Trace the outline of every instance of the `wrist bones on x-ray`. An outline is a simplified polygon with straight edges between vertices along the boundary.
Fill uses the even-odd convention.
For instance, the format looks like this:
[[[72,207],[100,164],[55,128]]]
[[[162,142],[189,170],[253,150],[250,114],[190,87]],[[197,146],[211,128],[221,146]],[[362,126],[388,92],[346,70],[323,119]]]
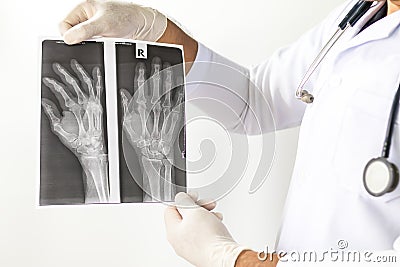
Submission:
[[[93,203],[97,202],[104,203],[108,202],[109,198],[108,171],[108,162],[107,155],[103,155],[99,156],[82,156],[81,161],[85,175],[85,193],[85,203]]]
[[[179,91],[175,106],[172,105],[173,73],[168,64],[163,64],[166,66],[163,71],[163,75],[161,75],[161,60],[154,57],[152,67],[152,78],[146,82],[146,69],[145,65],[139,63],[136,69],[135,82],[137,86],[137,91],[133,97],[125,90],[121,90],[121,95],[124,113],[123,120],[123,127],[132,146],[136,147],[141,152],[141,157],[140,162],[143,168],[143,185],[148,194],[145,195],[145,200],[160,200],[171,201],[176,192],[172,179],[172,167],[174,163],[173,153],[174,154],[173,146],[178,135],[178,123],[182,117],[183,92]],[[150,86],[151,95],[151,99],[147,99],[145,93],[145,88]],[[148,125],[153,127],[150,131]],[[160,88],[160,84],[163,84],[163,88]]]
[[[94,188],[87,188],[87,193],[91,191],[96,191],[98,196],[97,200],[103,202],[108,201],[108,173],[107,168],[103,168],[105,163],[107,167],[107,154],[105,152],[103,132],[103,109],[101,104],[102,78],[100,69],[96,66],[93,70],[93,79],[89,77],[85,70],[76,60],[71,60],[71,67],[79,78],[81,85],[79,85],[76,79],[63,67],[57,63],[53,63],[53,69],[63,81],[63,84],[52,78],[44,78],[43,82],[55,95],[60,101],[61,106],[65,106],[61,117],[55,104],[50,99],[42,99],[42,105],[45,113],[49,118],[52,130],[59,138],[61,142],[73,152],[79,159],[86,175],[88,179],[93,179]],[[88,92],[87,96],[81,88],[84,84]],[[71,96],[72,92],[66,86],[72,87],[76,97]],[[92,160],[97,159],[98,164]]]

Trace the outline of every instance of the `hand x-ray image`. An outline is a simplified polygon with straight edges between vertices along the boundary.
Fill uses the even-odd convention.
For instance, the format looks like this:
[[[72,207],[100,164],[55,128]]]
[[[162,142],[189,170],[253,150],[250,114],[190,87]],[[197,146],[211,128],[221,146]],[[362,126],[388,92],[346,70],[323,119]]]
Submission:
[[[47,40],[42,43],[42,82],[41,91],[42,95],[41,138],[41,160],[40,205],[94,203],[107,203],[109,198],[108,163],[107,148],[106,109],[105,103],[103,43],[99,42],[88,42],[73,46],[69,46],[60,41],[52,40]]]
[[[183,79],[184,75],[182,51],[176,48],[147,45],[146,50],[146,59],[137,56],[140,49],[134,43],[116,43],[117,85],[120,97],[118,102],[120,137],[120,164],[121,186],[121,202],[132,202],[141,201],[145,202],[172,201],[176,193],[184,190],[186,183],[184,148],[184,90]]]
[[[40,175],[39,206],[56,205],[157,202],[172,201],[176,193],[186,190],[185,127],[185,100],[183,54],[181,48],[153,44],[130,42],[115,42],[106,39],[102,41],[87,41],[76,45],[70,46],[59,40],[46,40],[42,42],[41,111],[40,160]]]

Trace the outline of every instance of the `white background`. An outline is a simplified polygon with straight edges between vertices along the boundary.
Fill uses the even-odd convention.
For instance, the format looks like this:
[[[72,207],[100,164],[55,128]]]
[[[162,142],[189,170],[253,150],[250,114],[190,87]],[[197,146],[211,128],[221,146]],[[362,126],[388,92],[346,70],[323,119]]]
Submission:
[[[39,121],[38,54],[38,36],[58,35],[57,24],[79,1],[56,1],[52,0],[26,1],[3,1],[0,11],[0,78],[0,138],[1,142],[0,165],[0,266],[64,267],[79,266],[114,267],[137,266],[189,266],[182,260],[177,258],[165,239],[163,220],[164,205],[131,205],[127,206],[67,208],[35,210],[35,189],[38,160]],[[188,28],[196,38],[222,54],[244,65],[253,65],[268,57],[275,49],[294,40],[303,32],[318,22],[334,7],[344,1],[292,0],[224,1],[206,0],[200,1],[168,0],[140,1],[168,13]],[[251,166],[246,176],[235,190],[219,204],[219,210],[225,213],[225,222],[237,240],[255,249],[261,249],[266,245],[274,245],[281,218],[282,209],[293,165],[297,140],[297,129],[277,133],[276,161],[270,176],[262,188],[254,196],[247,193],[255,165]],[[258,158],[257,143],[255,139],[251,143],[251,157]]]

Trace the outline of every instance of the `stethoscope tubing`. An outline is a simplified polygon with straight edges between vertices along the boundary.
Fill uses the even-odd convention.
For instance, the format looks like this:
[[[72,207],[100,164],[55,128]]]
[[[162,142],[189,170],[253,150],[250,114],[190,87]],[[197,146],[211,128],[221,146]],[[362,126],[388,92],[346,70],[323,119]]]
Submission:
[[[350,24],[348,24],[344,29],[338,28],[336,32],[333,34],[329,40],[321,50],[310,66],[300,83],[296,92],[296,96],[297,98],[301,98],[301,93],[304,88],[305,84],[308,82],[312,75],[318,67],[326,57],[326,56],[336,43],[347,30],[350,26]]]
[[[398,115],[399,108],[400,94],[400,83],[399,86],[394,97],[390,112],[385,139],[382,151],[382,157],[387,158],[389,157],[392,140],[394,129],[395,123],[395,119]]]
[[[308,92],[304,90],[305,86],[315,72],[318,67],[326,57],[329,52],[346,31],[351,27],[353,27],[366,13],[369,10],[373,3],[372,1],[359,0],[346,15],[343,20],[339,23],[338,28],[321,50],[313,61],[305,74],[302,79],[296,91],[295,95],[297,99],[302,99],[303,93]],[[312,102],[306,102],[311,104]]]

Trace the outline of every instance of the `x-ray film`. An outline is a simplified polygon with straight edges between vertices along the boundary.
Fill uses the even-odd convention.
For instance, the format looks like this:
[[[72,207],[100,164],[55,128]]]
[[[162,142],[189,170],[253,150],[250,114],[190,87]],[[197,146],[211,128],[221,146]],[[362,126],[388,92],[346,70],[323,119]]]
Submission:
[[[176,46],[126,40],[103,39],[93,40],[70,46],[60,40],[46,39],[41,42],[41,83],[40,168],[39,191],[38,201],[40,206],[61,205],[124,203],[151,203],[172,201],[177,192],[186,191],[185,126],[185,98],[183,52],[181,46]]]

